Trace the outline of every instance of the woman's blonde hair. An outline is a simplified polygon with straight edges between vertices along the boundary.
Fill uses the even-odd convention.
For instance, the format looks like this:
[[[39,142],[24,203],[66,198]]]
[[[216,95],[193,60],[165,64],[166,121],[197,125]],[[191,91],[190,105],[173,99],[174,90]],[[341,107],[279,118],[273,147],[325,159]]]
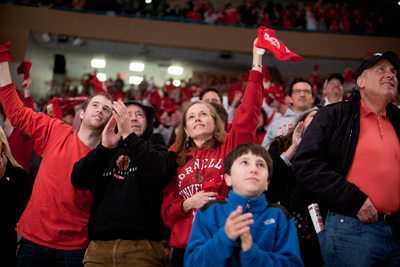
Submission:
[[[2,151],[0,152],[4,152],[8,159],[14,167],[21,167],[21,168],[23,167],[19,164],[17,162],[12,155],[10,147],[6,136],[1,126],[0,128],[0,140],[2,144]]]
[[[193,140],[187,135],[185,131],[186,123],[186,116],[188,111],[193,105],[198,104],[204,105],[210,112],[212,118],[213,118],[215,125],[212,135],[211,139],[206,142],[203,147],[204,149],[212,151],[223,143],[226,135],[224,124],[213,106],[206,102],[201,100],[197,100],[185,106],[182,111],[181,124],[179,125],[178,132],[175,143],[175,153],[177,156],[176,161],[178,166],[183,166],[186,162],[187,158],[187,154],[191,147],[194,151],[197,148]]]

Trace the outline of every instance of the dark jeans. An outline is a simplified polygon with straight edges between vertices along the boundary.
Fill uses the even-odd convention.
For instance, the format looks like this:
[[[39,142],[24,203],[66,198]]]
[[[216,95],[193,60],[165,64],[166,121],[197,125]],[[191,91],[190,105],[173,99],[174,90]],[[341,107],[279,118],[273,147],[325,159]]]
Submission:
[[[63,267],[79,267],[83,266],[82,261],[85,253],[85,249],[73,250],[59,250],[36,244],[22,237],[17,255],[17,267],[42,267],[46,266]]]
[[[353,267],[358,266],[362,267],[367,266],[400,266],[400,228],[394,224],[386,224],[382,221],[378,221],[373,223],[363,223],[357,218],[349,217],[338,213],[330,212],[326,220],[325,229],[317,234],[321,245],[322,254],[327,267],[340,267],[349,266]]]

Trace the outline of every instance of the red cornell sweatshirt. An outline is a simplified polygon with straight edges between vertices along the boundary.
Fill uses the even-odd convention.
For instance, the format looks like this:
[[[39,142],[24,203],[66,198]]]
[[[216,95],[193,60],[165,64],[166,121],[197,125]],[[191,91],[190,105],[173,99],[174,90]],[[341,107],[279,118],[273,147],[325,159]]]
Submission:
[[[241,105],[237,108],[232,124],[232,129],[228,132],[224,143],[212,151],[201,149],[196,149],[194,153],[190,152],[187,157],[187,161],[184,166],[178,167],[177,176],[173,178],[168,186],[163,190],[164,196],[162,207],[162,217],[166,225],[172,228],[170,246],[176,248],[186,248],[191,231],[194,217],[197,210],[193,209],[189,214],[184,214],[181,208],[183,201],[189,198],[198,192],[203,190],[203,184],[214,179],[221,179],[222,183],[218,191],[219,196],[226,199],[229,190],[224,181],[223,176],[224,172],[223,170],[224,160],[227,154],[234,148],[242,143],[255,142],[256,128],[259,121],[263,96],[262,80],[264,76],[261,72],[251,70],[250,75]]]

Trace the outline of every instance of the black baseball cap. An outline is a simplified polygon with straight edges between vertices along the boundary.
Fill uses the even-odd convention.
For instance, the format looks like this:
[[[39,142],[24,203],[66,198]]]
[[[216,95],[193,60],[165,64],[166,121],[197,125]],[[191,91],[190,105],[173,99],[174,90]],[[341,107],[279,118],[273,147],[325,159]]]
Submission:
[[[339,80],[343,86],[344,81],[344,77],[340,74],[335,73],[331,75],[327,78],[327,82],[331,81],[330,80],[335,78]]]
[[[137,101],[133,100],[128,100],[130,101],[124,102],[125,106],[132,105],[136,105],[140,107],[145,111],[147,120],[149,123],[149,121],[152,122],[154,118],[155,114],[155,110],[152,106],[148,106],[144,105],[141,103]]]
[[[388,51],[384,53],[376,53],[369,57],[364,59],[361,64],[357,70],[355,74],[355,78],[357,81],[357,78],[361,75],[363,71],[371,67],[380,59],[386,59],[394,66],[396,70],[398,70],[400,65],[400,61],[398,56],[395,52],[391,51]]]

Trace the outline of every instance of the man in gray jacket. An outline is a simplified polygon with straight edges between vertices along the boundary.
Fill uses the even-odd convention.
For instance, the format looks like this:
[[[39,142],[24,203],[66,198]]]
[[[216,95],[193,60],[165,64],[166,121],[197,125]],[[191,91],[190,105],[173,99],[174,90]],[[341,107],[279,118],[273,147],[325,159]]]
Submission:
[[[287,109],[286,114],[285,112],[284,117],[275,122],[270,126],[266,135],[261,145],[268,149],[271,142],[276,136],[285,135],[291,130],[296,122],[296,120],[300,117],[302,113],[307,111],[311,109],[314,101],[314,97],[313,86],[311,82],[303,77],[299,77],[294,80],[291,84],[289,88],[289,95],[292,103],[292,107]]]

